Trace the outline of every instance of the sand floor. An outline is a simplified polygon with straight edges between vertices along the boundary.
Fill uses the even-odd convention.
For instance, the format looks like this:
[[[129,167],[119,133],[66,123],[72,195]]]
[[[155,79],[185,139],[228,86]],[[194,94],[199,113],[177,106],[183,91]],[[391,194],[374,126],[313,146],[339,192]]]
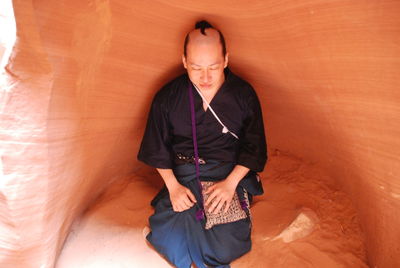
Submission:
[[[232,263],[233,268],[255,267],[294,268],[312,267],[337,268],[343,267],[350,268],[367,267],[364,240],[355,212],[350,201],[346,195],[336,189],[331,179],[314,165],[306,164],[295,158],[276,151],[269,158],[265,171],[261,174],[265,195],[256,198],[252,206],[253,226],[253,246],[251,252]],[[57,263],[56,268],[90,268],[171,267],[145,240],[142,233],[153,210],[149,203],[161,185],[161,179],[154,170],[144,167],[138,173],[114,184],[87,210],[81,218],[75,221]]]

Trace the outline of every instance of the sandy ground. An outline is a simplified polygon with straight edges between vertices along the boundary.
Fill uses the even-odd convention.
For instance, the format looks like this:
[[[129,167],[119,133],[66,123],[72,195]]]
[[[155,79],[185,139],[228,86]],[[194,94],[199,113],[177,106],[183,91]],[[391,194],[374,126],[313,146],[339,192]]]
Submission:
[[[359,226],[358,219],[348,197],[336,189],[330,178],[315,166],[275,151],[269,158],[265,171],[261,174],[265,192],[263,196],[256,198],[252,206],[253,223],[253,248],[249,253],[232,263],[232,268],[253,267],[295,268],[311,267],[338,268],[343,267],[350,268],[367,267],[363,236]],[[55,268],[97,268],[110,267],[114,268],[133,267],[171,267],[145,240],[142,233],[152,212],[149,202],[161,186],[161,179],[153,169],[143,168],[139,174],[113,184],[80,219],[76,220]]]

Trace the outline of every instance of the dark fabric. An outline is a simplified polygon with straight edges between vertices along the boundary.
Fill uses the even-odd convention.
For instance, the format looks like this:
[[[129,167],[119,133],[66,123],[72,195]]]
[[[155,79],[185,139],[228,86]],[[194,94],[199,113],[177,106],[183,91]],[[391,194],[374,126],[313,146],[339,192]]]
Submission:
[[[217,181],[225,179],[227,174],[233,169],[234,165],[233,163],[213,161],[214,160],[209,160],[206,165],[199,165],[200,176],[200,180]],[[258,176],[256,172],[250,170],[241,180],[238,185],[245,189],[248,192],[250,201],[252,201],[252,196],[262,195],[264,193],[262,183]],[[196,177],[195,171],[192,170],[195,168],[194,164],[183,164],[174,166],[174,173],[178,180],[184,184],[195,179]],[[151,202],[151,204],[154,208],[158,200],[165,197],[168,193],[167,189],[164,185],[157,195],[155,196]],[[198,187],[196,187],[194,194],[197,195],[198,193]]]
[[[168,190],[164,187],[151,202],[156,211],[149,219],[151,231],[147,236],[148,241],[155,247],[157,251],[163,255],[174,265],[179,268],[189,268],[193,260],[198,268],[213,267],[229,267],[230,262],[251,250],[251,222],[249,218],[226,224],[217,225],[208,230],[204,230],[204,221],[197,221],[195,216],[197,207],[195,206],[183,212],[174,212],[170,200]],[[230,173],[234,166],[234,163],[223,163],[215,161],[210,161],[205,165],[200,165],[200,180],[217,181],[224,179]],[[200,191],[197,182],[195,172],[195,166],[192,164],[185,164],[174,167],[174,172],[180,183],[190,189],[195,196],[198,203],[200,202]],[[258,193],[259,187],[252,188],[250,183],[250,189],[244,188],[251,194]],[[253,173],[249,173],[243,181],[254,181]],[[243,184],[239,184],[237,188],[238,195],[243,194]]]
[[[155,209],[154,213],[149,219],[151,230],[147,237],[148,241],[175,266],[188,268],[193,261],[198,268],[209,267],[229,267],[230,262],[248,252],[251,248],[251,221],[250,217],[231,223],[217,225],[207,231],[204,227],[206,218],[200,221],[196,220],[196,211],[202,208],[200,190],[196,177],[195,165],[190,163],[179,165],[175,164],[175,156],[179,153],[188,156],[194,156],[188,90],[189,79],[186,73],[168,83],[156,93],[152,102],[143,139],[138,154],[138,159],[153,167],[173,169],[175,175],[180,183],[191,190],[197,200],[197,204],[186,211],[178,212],[173,211],[168,191],[165,185],[151,202]],[[225,73],[225,81],[212,100],[210,104],[221,120],[231,131],[239,136],[239,141],[229,133],[223,134],[222,127],[218,122],[209,109],[204,111],[203,102],[197,91],[193,91],[196,127],[199,156],[205,159],[207,163],[200,166],[200,180],[208,180],[217,181],[225,179],[237,164],[248,167],[250,171],[240,182],[236,190],[240,199],[243,198],[244,188],[248,191],[250,202],[253,195],[263,194],[262,186],[257,174],[263,170],[267,159],[267,151],[261,107],[256,93],[250,84],[240,78],[226,68]]]
[[[225,81],[212,100],[210,104],[223,123],[234,133],[239,136],[239,141],[229,133],[223,134],[222,127],[218,122],[209,109],[204,111],[201,97],[195,89],[193,93],[196,117],[197,137],[199,156],[205,159],[213,159],[226,162],[231,162],[245,166],[256,172],[263,171],[267,158],[267,149],[261,107],[256,93],[250,84],[242,79],[226,68],[225,73]],[[181,152],[185,155],[194,155],[192,138],[189,99],[187,87],[190,80],[186,73],[168,83],[156,93],[152,102],[143,139],[138,154],[138,159],[153,167],[160,168],[174,168],[174,155]]]

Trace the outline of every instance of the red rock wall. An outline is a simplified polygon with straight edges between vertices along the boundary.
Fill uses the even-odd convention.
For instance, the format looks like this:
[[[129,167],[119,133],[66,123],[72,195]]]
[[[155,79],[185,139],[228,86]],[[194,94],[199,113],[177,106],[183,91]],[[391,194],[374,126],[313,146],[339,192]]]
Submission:
[[[13,0],[17,29],[17,40],[8,64],[1,98],[2,152],[2,177],[0,203],[1,220],[0,261],[3,267],[51,267],[62,248],[71,223],[108,184],[122,176],[135,171],[137,165],[136,156],[151,98],[161,85],[183,70],[180,63],[184,35],[197,19],[205,18],[223,31],[227,39],[231,68],[254,85],[262,102],[269,150],[277,148],[323,166],[351,197],[358,211],[367,239],[368,254],[371,267],[399,267],[400,177],[400,105],[399,77],[400,57],[400,1],[311,0],[307,1],[153,1],[94,0],[44,1]]]

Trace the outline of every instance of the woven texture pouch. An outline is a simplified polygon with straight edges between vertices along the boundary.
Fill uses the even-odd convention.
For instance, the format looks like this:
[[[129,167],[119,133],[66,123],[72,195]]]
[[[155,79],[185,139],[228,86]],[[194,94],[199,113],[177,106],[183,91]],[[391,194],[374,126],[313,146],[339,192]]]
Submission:
[[[216,214],[208,212],[208,208],[211,204],[204,208],[206,218],[205,229],[210,229],[214,226],[220,224],[229,223],[244,219],[248,216],[243,209],[239,199],[236,190],[234,196],[230,204],[230,206],[227,212],[224,212],[225,206]],[[216,183],[212,181],[201,181],[202,186],[203,190],[203,200],[207,200],[207,199],[210,194],[204,194],[205,191],[211,186]],[[244,197],[248,209],[249,207],[249,202],[247,192],[248,191],[244,190]]]

